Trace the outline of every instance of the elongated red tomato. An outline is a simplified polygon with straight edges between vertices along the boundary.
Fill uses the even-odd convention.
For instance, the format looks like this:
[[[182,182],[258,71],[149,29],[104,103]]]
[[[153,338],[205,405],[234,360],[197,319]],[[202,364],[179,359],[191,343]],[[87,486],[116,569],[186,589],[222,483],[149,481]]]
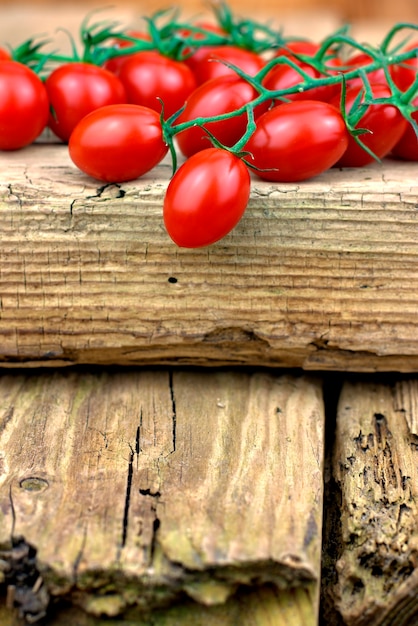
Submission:
[[[249,50],[230,45],[218,46],[208,50],[199,60],[194,66],[194,74],[199,85],[206,81],[221,75],[230,74],[237,76],[236,72],[225,64],[225,62],[238,67],[252,77],[261,70],[265,63],[264,59],[259,55]]]
[[[22,148],[32,143],[42,132],[46,126],[48,120],[49,110],[48,96],[43,83],[36,73],[26,66],[16,61],[10,60],[0,60],[0,150],[14,150]]]
[[[116,56],[107,60],[103,67],[114,73],[118,75],[123,64],[132,54],[128,52],[124,55]],[[125,34],[140,41],[151,41],[150,35],[141,31],[133,30],[129,30]],[[133,46],[135,43],[127,40],[120,39],[115,41],[114,46],[116,50],[128,48]]]
[[[179,110],[196,87],[196,81],[192,70],[184,63],[167,57],[156,51],[145,51],[133,54],[125,61],[120,69],[119,76],[126,90],[129,102],[145,106],[160,112],[162,108],[160,99],[164,105],[164,114],[166,118]]]
[[[298,60],[297,55],[314,56],[318,51],[320,47],[319,43],[304,39],[300,40],[296,39],[294,40],[289,40],[284,42],[283,45],[276,49],[275,56],[285,56],[291,58],[296,61]]]
[[[413,43],[408,45],[405,49],[405,51],[416,50],[417,52],[416,56],[404,62],[390,66],[390,73],[395,83],[402,91],[406,91],[413,83],[416,78],[418,70],[418,40]]]
[[[99,180],[107,182],[120,182],[134,180],[150,170],[161,161],[167,152],[168,148],[163,139],[159,115],[155,111],[139,105],[125,104],[105,106],[92,112],[83,118],[75,128],[70,138],[69,145],[69,153],[72,160],[77,167],[90,176]]]
[[[246,166],[242,160],[228,151],[217,148],[208,148],[193,155],[179,168],[170,181],[166,193],[163,212],[165,226],[170,237],[180,247],[194,248],[208,246],[220,240],[236,226],[244,213],[248,203],[250,192],[250,176]]]
[[[126,92],[118,77],[108,70],[91,64],[80,62],[70,62],[57,67],[47,78],[45,84],[50,102],[51,110],[49,125],[53,132],[64,142],[68,142],[70,136],[77,123],[86,115],[99,107],[126,102]]]
[[[214,46],[201,46],[194,48],[186,48],[183,50],[184,58],[184,62],[189,66],[192,71],[194,71],[201,61]],[[226,35],[225,31],[218,25],[203,21],[201,22],[197,22],[193,25],[205,30],[206,31],[220,35]],[[190,42],[197,41],[196,42],[205,37],[205,34],[197,32],[192,33],[186,30],[181,33],[192,41]]]
[[[295,87],[305,80],[298,71],[292,66],[285,64],[279,64],[269,72],[263,81],[263,85],[268,89],[273,91],[284,90]],[[290,93],[285,96],[290,101],[306,99],[313,100],[329,101],[335,95],[340,92],[340,87],[337,83],[336,85],[331,85],[319,87],[314,87],[306,91],[302,90],[297,91],[293,88],[293,93]],[[306,74],[312,78],[321,78],[320,72],[310,65],[303,63],[298,63],[298,65]],[[280,99],[277,103],[282,103]]]
[[[200,117],[212,117],[236,110],[255,99],[259,93],[247,82],[235,75],[223,75],[208,81],[199,86],[190,96],[181,115],[177,118],[176,123],[184,123]],[[230,147],[239,140],[244,133],[247,125],[247,113],[221,121],[209,122],[205,126],[216,138],[223,145]],[[192,126],[177,135],[178,146],[183,154],[188,157],[200,150],[207,148],[212,145],[208,136],[200,126]],[[269,102],[255,108],[254,115],[258,116],[268,108]]]
[[[418,138],[414,128],[409,122],[403,134],[392,150],[392,155],[398,158],[409,161],[418,161]],[[418,123],[418,110],[412,114],[412,118]],[[413,101],[414,106],[418,106],[418,98]]]
[[[256,123],[256,129],[243,149],[251,154],[245,158],[249,164],[259,169],[253,172],[258,176],[266,180],[284,182],[301,181],[315,176],[329,169],[342,155],[348,146],[348,132],[343,117],[337,108],[326,102],[311,100],[303,100],[282,104],[273,108],[259,117]]]
[[[360,68],[366,67],[373,62],[373,58],[364,52],[358,52],[348,59],[344,66],[344,71],[346,72]],[[367,73],[368,80],[375,84],[379,83],[383,84],[387,84],[386,76],[383,68],[381,68]],[[347,81],[347,86],[352,87],[363,87],[364,83],[361,77],[352,78]]]
[[[407,123],[401,113],[395,106],[387,104],[370,104],[356,125],[356,128],[363,128],[370,131],[360,135],[360,139],[378,158],[382,158],[389,154],[392,149],[397,143],[406,129]],[[337,167],[363,167],[373,162],[374,158],[356,142],[351,135],[346,150],[336,164]],[[346,112],[349,113],[362,87],[357,85],[353,85],[347,89],[346,98]],[[374,98],[384,98],[391,96],[391,91],[388,85],[382,84],[370,84]],[[336,100],[330,101],[336,105],[340,102]]]

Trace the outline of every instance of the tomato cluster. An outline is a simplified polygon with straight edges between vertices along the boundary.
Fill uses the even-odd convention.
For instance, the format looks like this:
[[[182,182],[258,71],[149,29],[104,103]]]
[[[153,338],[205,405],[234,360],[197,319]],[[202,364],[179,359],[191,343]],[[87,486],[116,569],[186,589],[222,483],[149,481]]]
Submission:
[[[409,43],[390,50],[393,38],[406,25],[394,26],[379,47],[364,46],[342,31],[318,42],[294,38],[286,40],[270,27],[235,18],[223,3],[215,11],[217,23],[179,23],[170,19],[159,27],[157,18],[148,20],[148,31],[82,28],[84,56],[70,59],[42,52],[31,42],[15,51],[0,50],[0,150],[16,150],[31,144],[48,127],[68,148],[71,159],[82,172],[102,182],[132,181],[154,168],[171,151],[174,172],[166,192],[162,216],[169,236],[181,247],[204,247],[221,239],[235,227],[247,208],[252,177],[280,183],[307,180],[333,167],[362,167],[387,156],[418,161],[418,45]],[[185,161],[177,170],[177,154]],[[418,30],[418,26],[407,24],[409,30]]]

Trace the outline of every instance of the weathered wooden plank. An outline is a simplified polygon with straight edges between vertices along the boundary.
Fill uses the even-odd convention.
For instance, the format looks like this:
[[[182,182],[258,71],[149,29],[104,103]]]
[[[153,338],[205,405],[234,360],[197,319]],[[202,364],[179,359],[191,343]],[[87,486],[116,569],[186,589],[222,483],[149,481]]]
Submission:
[[[339,557],[336,563],[336,582],[327,592],[333,597],[335,606],[347,626],[406,626],[416,622],[418,613],[417,598],[418,581],[417,558],[418,516],[418,428],[418,380],[412,379],[390,384],[379,382],[362,382],[346,383],[343,388],[338,411],[334,468],[334,477],[342,495],[334,494],[336,499],[341,501],[340,518],[334,529],[336,547]],[[331,623],[339,624],[335,616]]]
[[[323,369],[412,371],[418,368],[418,262],[417,196],[416,165],[390,161],[359,170],[332,170],[317,179],[298,184],[275,185],[254,181],[249,209],[238,227],[220,243],[200,250],[177,249],[165,232],[162,219],[163,195],[171,173],[168,162],[138,181],[121,185],[102,186],[74,169],[64,146],[34,146],[18,153],[0,155],[0,295],[0,362],[4,367],[56,365],[80,363],[164,364],[249,364]]]
[[[315,624],[320,571],[322,508],[323,405],[320,381],[313,378],[275,375],[265,373],[137,371],[86,373],[65,371],[0,376],[0,455],[2,471],[0,478],[0,542],[5,581],[20,610],[36,617],[49,606],[50,598],[64,597],[90,614],[116,616],[132,609],[140,612],[170,603],[185,595],[206,606],[224,603],[240,586],[274,585],[278,588],[306,587],[305,593],[284,596],[283,607],[293,603],[301,615],[307,614],[306,593],[309,593],[311,624]]]

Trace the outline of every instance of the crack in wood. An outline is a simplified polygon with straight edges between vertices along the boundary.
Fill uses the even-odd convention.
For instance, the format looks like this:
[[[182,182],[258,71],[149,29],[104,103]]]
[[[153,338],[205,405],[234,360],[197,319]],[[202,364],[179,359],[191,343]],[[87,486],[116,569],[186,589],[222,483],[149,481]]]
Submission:
[[[172,436],[173,448],[172,452],[176,451],[177,424],[177,418],[176,403],[174,391],[173,374],[172,370],[169,373],[169,382],[170,394],[172,409]]]
[[[129,513],[131,498],[132,485],[133,473],[134,451],[130,445],[130,452],[128,464],[128,470],[126,488],[125,497],[125,501],[123,517],[122,532],[122,537],[121,544],[122,548],[126,546],[128,528],[129,518]]]

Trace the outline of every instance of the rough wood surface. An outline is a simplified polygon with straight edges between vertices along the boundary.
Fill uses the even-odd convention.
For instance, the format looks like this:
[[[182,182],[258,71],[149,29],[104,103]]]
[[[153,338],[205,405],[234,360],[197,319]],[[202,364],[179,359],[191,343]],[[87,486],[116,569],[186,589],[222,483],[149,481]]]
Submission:
[[[417,565],[418,541],[418,379],[387,384],[370,382],[345,383],[339,404],[334,465],[334,477],[341,492],[340,533],[336,529],[339,557],[336,563],[336,583],[330,591],[345,626],[409,626],[418,622],[417,592],[418,588],[418,572]],[[331,623],[338,624],[335,618]]]
[[[127,184],[103,186],[83,175],[70,163],[66,147],[41,145],[0,157],[0,363],[5,366],[69,365],[74,363],[167,364],[253,364],[323,369],[412,371],[418,369],[418,246],[416,165],[392,161],[359,170],[334,170],[307,183],[275,185],[254,181],[249,209],[236,230],[215,246],[198,250],[178,249],[168,238],[162,223],[162,202],[171,169],[168,162],[138,181]]]
[[[309,590],[311,624],[315,624],[321,552],[323,430],[324,426],[321,385],[316,379],[256,373],[159,371],[78,373],[67,371],[9,375],[0,377],[0,486],[0,562],[10,601],[28,616],[40,616],[54,598],[64,597],[93,615],[116,616],[132,609],[143,611],[177,600],[185,595],[202,604],[213,605],[225,602],[239,587],[273,584],[278,588],[305,586]],[[306,614],[306,593],[294,598],[298,611]]]

